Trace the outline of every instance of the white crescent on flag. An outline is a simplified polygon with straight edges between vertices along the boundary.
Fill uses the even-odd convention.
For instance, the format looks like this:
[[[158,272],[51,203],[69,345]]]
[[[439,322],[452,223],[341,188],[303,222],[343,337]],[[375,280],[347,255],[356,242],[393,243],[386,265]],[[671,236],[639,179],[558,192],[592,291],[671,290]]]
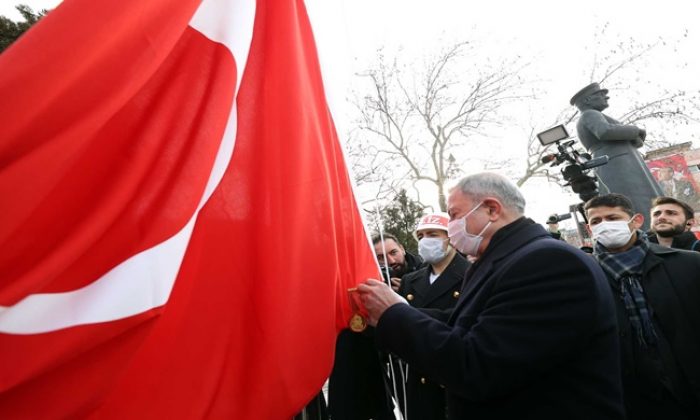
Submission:
[[[0,56],[0,126],[0,197],[4,197],[0,231],[0,380],[0,418],[254,418],[291,418],[318,392],[331,370],[337,332],[346,327],[352,314],[346,290],[379,273],[354,195],[329,105],[312,29],[303,0],[65,0]],[[319,11],[314,18],[328,25]],[[338,48],[325,38],[322,45]]]
[[[220,181],[230,161],[235,141],[237,125],[237,109],[234,104],[231,110],[223,137],[204,192],[195,211],[185,226],[172,237],[126,260],[92,283],[79,289],[61,293],[39,293],[30,295],[11,307],[0,306],[0,332],[15,334],[33,334],[53,331],[74,326],[122,319],[161,306],[167,302],[182,261],[198,213]],[[255,0],[204,0],[190,22],[190,26],[212,40],[226,46],[231,52],[239,69],[245,68],[252,36],[255,13]],[[239,87],[243,72],[237,71],[236,93]]]

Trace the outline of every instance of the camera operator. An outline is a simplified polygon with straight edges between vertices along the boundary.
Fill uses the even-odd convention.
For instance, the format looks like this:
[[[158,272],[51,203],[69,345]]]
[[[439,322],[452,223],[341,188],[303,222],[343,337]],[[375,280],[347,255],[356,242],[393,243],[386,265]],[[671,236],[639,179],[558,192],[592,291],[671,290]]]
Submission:
[[[546,229],[550,236],[551,236],[555,239],[565,241],[562,237],[561,233],[559,230],[559,219],[557,215],[553,214],[548,218],[546,223],[547,227]]]
[[[386,276],[386,266],[390,268],[389,273],[392,289],[398,291],[403,276],[420,268],[424,265],[421,258],[412,254],[407,252],[403,246],[394,235],[386,233],[381,236],[377,235],[373,236],[372,240],[376,256],[380,266],[383,276]]]

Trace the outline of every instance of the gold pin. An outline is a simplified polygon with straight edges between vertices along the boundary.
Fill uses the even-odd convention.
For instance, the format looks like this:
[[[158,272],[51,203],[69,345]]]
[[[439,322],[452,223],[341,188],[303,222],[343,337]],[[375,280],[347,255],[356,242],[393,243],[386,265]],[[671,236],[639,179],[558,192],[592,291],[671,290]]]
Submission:
[[[367,327],[367,323],[366,319],[362,315],[360,309],[360,305],[357,300],[359,297],[356,292],[357,292],[357,287],[347,289],[350,304],[353,314],[349,321],[349,328],[354,332],[358,333],[364,331]]]
[[[363,317],[358,313],[354,313],[349,322],[349,326],[352,331],[358,333],[364,331],[367,327],[367,323],[364,317]]]

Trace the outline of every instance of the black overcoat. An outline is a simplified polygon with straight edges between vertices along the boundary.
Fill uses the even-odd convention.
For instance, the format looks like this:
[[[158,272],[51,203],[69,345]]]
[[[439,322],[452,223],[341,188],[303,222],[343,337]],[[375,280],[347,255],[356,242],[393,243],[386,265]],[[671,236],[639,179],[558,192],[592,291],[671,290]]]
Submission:
[[[453,308],[458,300],[463,280],[469,263],[464,257],[457,253],[431,286],[429,279],[431,272],[431,267],[427,266],[403,277],[398,293],[406,298],[411,306],[418,308],[428,308],[446,310]],[[408,366],[406,378],[408,418],[430,420],[444,419],[446,406],[444,387],[429,380],[420,372]]]
[[[700,256],[697,252],[680,250],[661,246],[652,243],[643,263],[642,284],[648,305],[654,317],[655,324],[667,341],[674,360],[664,361],[668,369],[678,369],[689,390],[689,403],[695,409],[685,409],[695,414],[690,418],[700,418],[700,336]],[[657,399],[653,384],[648,384],[636,375],[641,369],[636,353],[637,345],[617,283],[609,277],[610,284],[615,294],[622,349],[622,372],[625,400],[629,419],[670,419],[681,418],[674,415],[673,411],[678,409],[672,402],[664,398]]]
[[[346,329],[340,332],[337,339],[334,365],[329,379],[328,398],[328,410],[332,420],[394,420],[391,383],[386,371],[386,355],[380,354],[375,345],[374,334],[374,328],[369,327],[363,332],[358,334]],[[406,252],[407,273],[403,277],[420,268],[424,262],[418,257]]]
[[[458,303],[446,321],[436,319],[408,305],[396,304],[387,309],[379,320],[376,331],[378,345],[396,354],[446,388],[449,419],[566,419],[624,419],[620,373],[619,346],[612,295],[603,272],[591,256],[549,236],[543,228],[530,220],[522,218],[497,231],[481,258],[468,271]]]
[[[671,248],[687,250],[696,251],[700,251],[700,240],[695,236],[693,232],[684,232],[680,234],[675,236],[674,236],[672,241]],[[650,243],[658,244],[658,238],[655,232],[650,232],[646,234]]]

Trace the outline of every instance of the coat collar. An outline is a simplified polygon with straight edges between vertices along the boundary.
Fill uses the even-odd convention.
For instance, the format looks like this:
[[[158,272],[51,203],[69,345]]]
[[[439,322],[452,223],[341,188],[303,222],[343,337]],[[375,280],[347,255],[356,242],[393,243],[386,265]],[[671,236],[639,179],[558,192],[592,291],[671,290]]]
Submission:
[[[496,232],[484,253],[468,270],[463,283],[461,295],[450,320],[451,321],[457,316],[460,307],[470,300],[481,288],[483,283],[489,278],[497,262],[515,252],[534,240],[545,239],[555,240],[546,232],[544,228],[528,218],[522,217]]]
[[[423,306],[427,306],[444,294],[452,291],[455,287],[459,288],[464,278],[468,264],[467,260],[459,254],[456,253],[449,264],[432,285],[429,285],[425,293],[425,298],[423,302]],[[424,278],[426,284],[429,284],[430,268],[428,268],[428,273]]]
[[[691,250],[696,241],[698,241],[694,233],[690,232],[684,232],[680,234],[673,237],[672,243],[671,247],[680,249]],[[651,231],[646,233],[649,242],[653,243],[658,244],[658,238],[656,233]]]
[[[430,281],[431,269],[430,265],[423,268],[413,276],[406,279],[409,290],[413,290],[417,296],[420,296],[420,303],[421,307],[425,307],[445,293],[461,285],[466,271],[469,264],[467,260],[459,254],[457,252],[445,269],[431,286]]]
[[[649,250],[645,259],[644,264],[644,274],[648,273],[652,269],[663,262],[663,259],[659,256],[663,256],[671,254],[675,254],[680,252],[678,249],[666,247],[653,243],[649,243]]]
[[[431,273],[431,269],[429,265],[424,267],[417,271],[415,275],[412,276],[407,279],[408,283],[408,289],[414,291],[417,295],[421,296],[425,296],[430,286],[429,277]],[[404,280],[402,278],[402,283]]]
[[[482,262],[495,262],[511,254],[515,249],[519,249],[527,243],[539,237],[550,237],[550,235],[539,225],[527,217],[522,217],[503,227],[495,233],[489,245],[483,254],[475,264],[475,271]]]
[[[676,254],[680,252],[678,249],[665,247],[652,242],[648,242],[649,249],[643,261],[643,278],[648,278],[648,273],[656,267],[664,262],[662,257],[667,255]],[[608,279],[610,284],[614,289],[619,291],[619,283],[617,282],[606,272],[606,276]]]

